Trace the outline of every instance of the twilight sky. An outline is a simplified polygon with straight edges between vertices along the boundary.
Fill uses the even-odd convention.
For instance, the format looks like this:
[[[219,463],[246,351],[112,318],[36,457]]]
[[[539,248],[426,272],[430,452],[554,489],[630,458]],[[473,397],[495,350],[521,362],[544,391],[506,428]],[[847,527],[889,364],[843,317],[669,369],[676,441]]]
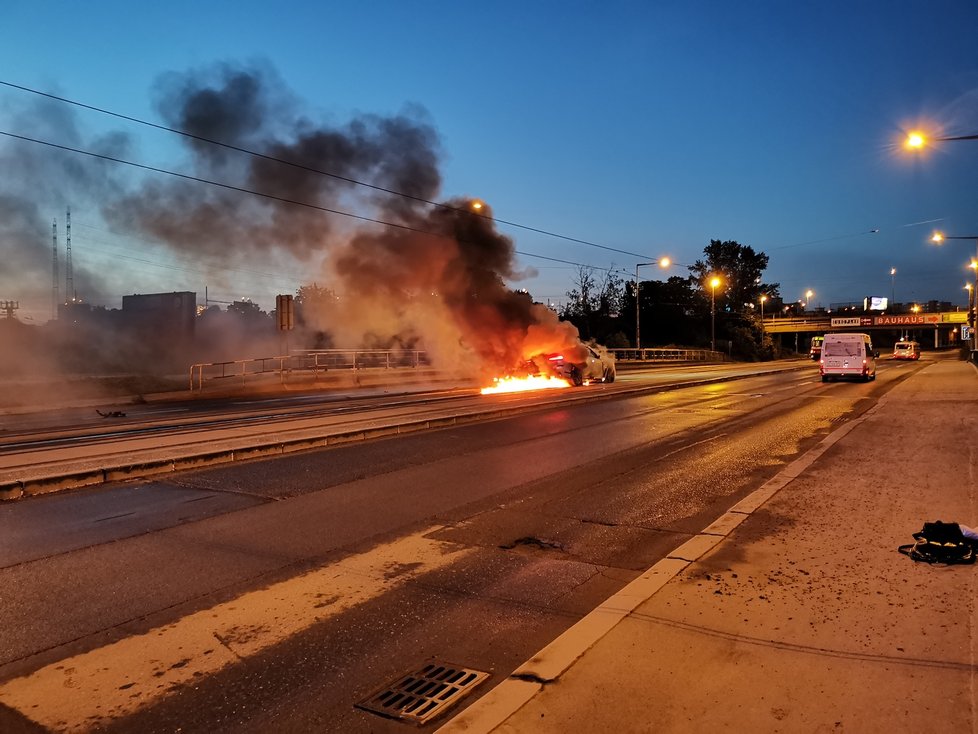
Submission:
[[[0,252],[18,246],[17,256],[0,258],[0,299],[20,300],[20,316],[39,324],[51,317],[51,222],[57,220],[63,251],[65,208],[71,206],[72,246],[78,296],[115,309],[125,294],[188,289],[222,302],[248,296],[270,311],[276,295],[320,277],[306,261],[236,258],[230,265],[175,252],[103,218],[101,198],[160,174],[18,140],[11,133],[175,171],[189,171],[186,145],[158,129],[55,102],[8,85],[23,86],[156,124],[164,124],[156,93],[165,75],[229,65],[258,65],[280,84],[282,113],[338,128],[363,115],[409,115],[437,131],[442,181],[438,200],[477,196],[490,204],[503,232],[513,238],[524,280],[510,282],[542,301],[564,301],[577,276],[576,262],[634,277],[636,263],[666,255],[679,263],[693,263],[711,239],[735,240],[771,256],[765,281],[780,283],[784,300],[798,300],[808,288],[822,307],[894,293],[898,302],[946,300],[963,306],[975,242],[927,243],[935,228],[952,235],[978,235],[978,141],[942,143],[912,156],[899,146],[907,130],[921,127],[947,136],[978,134],[978,3],[957,0],[800,3],[783,1],[499,2],[486,4],[352,1],[312,3],[206,2],[132,3],[113,0],[82,4],[34,0],[5,0],[0,6],[0,166]],[[646,267],[642,279],[665,277],[663,272]]]

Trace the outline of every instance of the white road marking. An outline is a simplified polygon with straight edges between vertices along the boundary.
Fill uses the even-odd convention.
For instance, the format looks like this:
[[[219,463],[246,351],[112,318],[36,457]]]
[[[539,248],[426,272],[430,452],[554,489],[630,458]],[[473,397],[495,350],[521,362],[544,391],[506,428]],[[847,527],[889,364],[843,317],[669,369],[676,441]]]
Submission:
[[[43,726],[66,732],[87,731],[149,705],[182,686],[253,655],[339,613],[377,597],[425,573],[449,565],[470,552],[454,544],[431,540],[423,536],[439,528],[430,529],[260,590],[249,592],[235,599],[189,615],[163,626],[55,663],[0,685],[0,701]]]

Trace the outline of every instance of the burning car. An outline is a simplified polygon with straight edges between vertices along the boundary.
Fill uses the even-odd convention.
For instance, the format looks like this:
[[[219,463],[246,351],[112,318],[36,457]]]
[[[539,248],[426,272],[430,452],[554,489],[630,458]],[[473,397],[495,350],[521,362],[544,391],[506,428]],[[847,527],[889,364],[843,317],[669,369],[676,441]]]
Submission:
[[[568,350],[562,353],[547,354],[546,358],[549,369],[575,386],[597,382],[608,383],[614,382],[616,375],[616,370],[614,357],[602,349],[598,349],[590,345],[581,344],[579,349]]]

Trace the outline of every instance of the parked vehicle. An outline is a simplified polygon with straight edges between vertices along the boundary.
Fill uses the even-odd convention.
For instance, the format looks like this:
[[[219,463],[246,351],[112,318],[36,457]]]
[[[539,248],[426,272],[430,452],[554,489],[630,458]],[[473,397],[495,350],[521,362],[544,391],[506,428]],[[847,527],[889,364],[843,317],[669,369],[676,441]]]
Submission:
[[[822,382],[848,378],[866,381],[875,380],[878,355],[878,351],[874,350],[870,336],[864,333],[835,333],[837,334],[825,334],[820,361],[820,373]]]
[[[820,359],[824,337],[822,336],[815,336],[811,338],[810,355],[810,360],[816,361]]]
[[[904,360],[919,360],[920,356],[920,343],[910,340],[900,340],[894,345],[893,358]]]
[[[614,382],[616,375],[615,361],[613,356],[602,350],[597,349],[589,345],[581,344],[580,348],[572,350],[565,354],[547,354],[547,360],[550,367],[556,374],[568,380],[572,385],[577,386],[598,382],[609,383]]]

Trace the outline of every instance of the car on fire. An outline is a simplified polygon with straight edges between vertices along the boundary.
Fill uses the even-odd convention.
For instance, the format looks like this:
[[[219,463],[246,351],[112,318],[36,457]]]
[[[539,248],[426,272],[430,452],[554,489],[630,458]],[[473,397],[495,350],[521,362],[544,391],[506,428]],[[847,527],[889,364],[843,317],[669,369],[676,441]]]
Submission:
[[[546,355],[546,359],[549,370],[576,386],[598,382],[607,383],[613,383],[616,377],[616,370],[614,357],[603,350],[597,349],[590,345],[580,343],[579,348],[568,350],[562,353],[554,353]]]

